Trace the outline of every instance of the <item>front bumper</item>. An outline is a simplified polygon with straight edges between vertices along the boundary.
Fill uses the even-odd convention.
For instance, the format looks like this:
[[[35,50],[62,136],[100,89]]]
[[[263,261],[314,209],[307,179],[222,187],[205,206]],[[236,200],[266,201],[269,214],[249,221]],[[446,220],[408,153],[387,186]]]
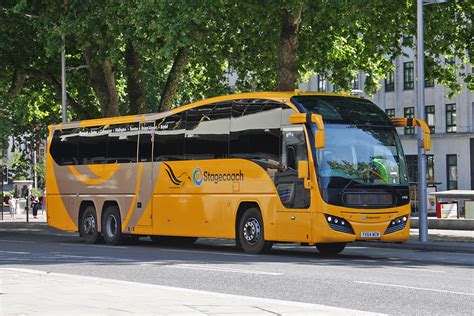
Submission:
[[[345,220],[351,225],[353,234],[339,231],[341,230],[334,229],[334,225],[329,225],[326,214],[320,213],[316,213],[315,228],[315,243],[349,242],[360,240],[374,240],[392,242],[406,242],[409,238],[410,227],[409,216],[406,214],[407,220],[405,225],[402,229],[395,231],[392,229],[387,230],[391,222],[396,218],[404,215],[397,213],[378,214],[378,216],[373,216],[373,214],[351,214],[342,212],[342,214],[336,216]]]

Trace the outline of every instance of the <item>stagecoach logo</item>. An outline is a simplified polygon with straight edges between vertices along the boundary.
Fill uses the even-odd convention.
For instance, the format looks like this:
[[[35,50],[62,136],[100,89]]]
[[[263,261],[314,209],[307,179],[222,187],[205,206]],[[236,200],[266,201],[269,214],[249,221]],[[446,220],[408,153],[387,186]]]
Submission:
[[[171,182],[176,186],[180,186],[183,184],[184,180],[180,180],[183,178],[184,175],[186,178],[187,174],[188,173],[184,172],[178,176],[176,176],[171,167],[171,166],[166,163],[164,163],[165,167],[165,170]]]
[[[203,171],[200,167],[195,167],[191,177],[190,178],[186,172],[182,173],[177,177],[170,165],[164,162],[165,170],[171,182],[174,186],[172,187],[181,187],[186,179],[187,178],[191,180],[196,187],[200,187],[204,182],[211,182],[215,184],[219,184],[221,182],[239,182],[244,180],[244,175],[242,171],[240,171],[237,173],[212,173],[206,170]]]
[[[196,187],[197,186],[200,187],[203,181],[203,173],[201,168],[200,167],[196,167],[193,172],[193,174],[192,179]]]

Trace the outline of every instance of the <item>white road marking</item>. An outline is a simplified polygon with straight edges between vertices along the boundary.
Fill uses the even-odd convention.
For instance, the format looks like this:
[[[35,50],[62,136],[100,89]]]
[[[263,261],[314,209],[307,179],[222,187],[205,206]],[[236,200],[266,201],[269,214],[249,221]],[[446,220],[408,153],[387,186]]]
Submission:
[[[177,265],[166,265],[161,267],[164,267],[169,268],[188,269],[201,270],[219,272],[238,273],[245,274],[268,275],[277,276],[281,276],[285,274],[272,272],[260,271],[250,270],[230,268],[219,267],[206,265],[181,264],[175,264]]]
[[[56,254],[56,257],[67,258],[89,259],[98,259],[102,260],[119,261],[131,262],[135,262],[136,260],[131,259],[119,258],[108,257],[100,256],[90,256],[72,255],[60,254]]]
[[[362,284],[373,285],[382,286],[393,287],[410,289],[437,292],[453,294],[465,295],[470,296],[474,296],[474,293],[470,293],[453,291],[437,289],[407,286],[402,285],[388,284],[372,282],[360,281],[354,281],[355,283]]]
[[[401,267],[389,267],[395,269],[407,270],[420,271],[425,272],[442,273],[446,273],[446,271],[438,270],[429,269],[421,268],[402,267]]]
[[[19,243],[25,243],[32,244],[36,242],[32,241],[28,241],[16,240],[11,240],[1,239],[0,242],[4,242]]]
[[[37,270],[18,268],[0,268],[0,271],[23,273],[28,274],[49,276],[58,282],[68,280],[73,280],[77,283],[87,283],[94,287],[93,282],[97,282],[98,286],[105,286],[114,287],[121,286],[123,287],[127,286],[134,290],[143,291],[159,291],[157,293],[170,292],[181,293],[184,295],[193,295],[200,296],[204,298],[221,299],[225,302],[241,301],[246,300],[241,304],[256,306],[281,306],[281,308],[289,307],[300,308],[302,312],[309,310],[315,314],[334,315],[386,315],[376,313],[352,309],[335,307],[318,304],[307,303],[274,299],[223,293],[159,285],[155,284],[143,283],[102,278],[98,277],[85,276],[51,272]],[[228,306],[233,306],[229,302]]]
[[[30,254],[30,252],[26,252],[12,251],[0,251],[0,253],[16,254]]]

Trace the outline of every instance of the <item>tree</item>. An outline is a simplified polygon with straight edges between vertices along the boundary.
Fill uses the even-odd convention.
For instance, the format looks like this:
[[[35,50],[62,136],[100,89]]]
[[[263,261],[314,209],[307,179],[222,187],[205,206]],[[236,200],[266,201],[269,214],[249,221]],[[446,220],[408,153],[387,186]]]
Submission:
[[[386,73],[393,70],[393,60],[404,53],[404,46],[414,46],[400,41],[404,35],[412,36],[416,35],[416,1],[361,0],[357,1],[341,0],[332,1],[326,0],[310,1],[283,0],[275,2],[242,4],[233,0],[229,17],[235,30],[232,47],[229,57],[229,65],[239,73],[239,83],[242,89],[260,89],[293,90],[298,81],[304,80],[311,74],[317,73],[327,78],[342,89],[349,90],[351,80],[360,70],[366,74],[365,87],[368,93],[373,93],[380,85],[379,83]],[[472,1],[457,1],[451,0],[446,3],[425,7],[426,42],[425,46],[428,68],[427,77],[447,85],[455,94],[461,88],[452,66],[444,64],[444,56],[458,56],[462,62],[473,63],[472,38],[472,18],[473,6]],[[465,71],[463,63],[456,65],[470,90],[474,88],[472,74]]]

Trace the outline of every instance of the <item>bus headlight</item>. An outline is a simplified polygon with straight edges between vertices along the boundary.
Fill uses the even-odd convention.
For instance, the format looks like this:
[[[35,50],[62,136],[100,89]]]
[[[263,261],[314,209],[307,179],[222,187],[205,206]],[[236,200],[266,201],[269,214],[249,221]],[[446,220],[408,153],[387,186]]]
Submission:
[[[390,221],[390,222],[385,232],[385,234],[388,234],[396,232],[401,230],[404,229],[408,221],[408,215],[403,215],[405,216],[398,217]]]
[[[350,234],[354,234],[353,228],[352,227],[350,223],[344,219],[336,216],[325,214],[323,215],[325,216],[329,226],[334,230],[345,233]]]

